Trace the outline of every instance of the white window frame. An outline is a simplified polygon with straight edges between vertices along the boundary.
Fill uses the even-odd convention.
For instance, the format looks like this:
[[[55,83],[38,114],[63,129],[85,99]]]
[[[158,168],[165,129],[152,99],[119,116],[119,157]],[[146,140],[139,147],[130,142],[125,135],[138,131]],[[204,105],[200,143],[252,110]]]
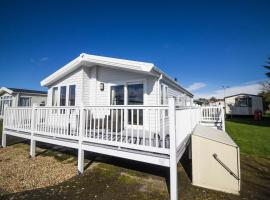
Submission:
[[[66,88],[66,101],[64,106],[69,106],[69,87],[73,85],[75,85],[75,106],[77,105],[77,101],[78,101],[76,97],[77,95],[77,84],[73,83],[75,84],[71,83],[73,84],[63,84],[55,86],[52,87],[51,98],[52,98],[51,101],[52,104],[53,100],[52,102],[53,96],[53,90],[54,88],[58,88],[58,94],[56,98],[57,102],[57,106],[60,106],[61,94],[61,87],[65,86]],[[52,106],[54,106],[53,104]]]
[[[138,84],[143,84],[143,102],[142,106],[147,105],[146,99],[147,95],[147,80],[145,79],[139,79],[135,80],[125,81],[120,81],[108,84],[109,85],[109,89],[108,96],[109,102],[108,104],[109,106],[112,105],[111,102],[111,86],[124,85],[124,106],[130,106],[127,104],[128,102],[128,90],[127,86],[129,85]],[[146,124],[146,116],[147,118],[145,111],[143,111],[143,123],[142,125],[138,125],[138,129],[139,128],[143,129],[144,124]],[[128,122],[127,117],[125,117],[125,123],[124,121],[125,126],[130,127],[132,126],[128,124]],[[128,114],[126,111],[125,116],[129,116],[128,115]],[[131,106],[133,105],[129,105]]]
[[[163,83],[161,83],[160,86],[160,95],[159,100],[161,105],[168,105],[168,85],[167,85]]]
[[[59,106],[60,105],[59,100],[60,102],[60,94],[59,96],[60,93],[59,86],[54,86],[56,87],[52,87],[51,97],[52,97],[51,101],[51,105],[54,106]],[[54,89],[57,88],[57,91],[59,93],[54,96]],[[57,105],[54,105],[55,104]]]
[[[111,87],[113,86],[124,85],[124,105],[127,106],[128,106],[127,101],[128,103],[128,94],[127,87],[128,85],[139,84],[143,84],[143,92],[144,90],[143,99],[143,104],[141,105],[147,105],[146,100],[147,95],[146,91],[147,85],[146,79],[137,79],[139,80],[122,81],[120,81],[108,84],[109,85],[108,100],[109,98],[108,104],[109,106],[112,105],[111,102]]]

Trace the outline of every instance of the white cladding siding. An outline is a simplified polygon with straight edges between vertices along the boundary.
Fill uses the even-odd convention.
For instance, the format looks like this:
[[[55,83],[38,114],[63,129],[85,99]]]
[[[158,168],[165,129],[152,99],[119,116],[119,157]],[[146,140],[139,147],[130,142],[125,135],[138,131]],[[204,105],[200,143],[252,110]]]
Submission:
[[[115,85],[140,82],[144,83],[145,90],[144,99],[144,105],[158,105],[160,102],[160,98],[158,94],[159,93],[158,78],[153,76],[139,73],[106,67],[99,66],[89,67],[84,66],[66,76],[48,87],[48,94],[47,105],[50,106],[52,105],[52,87],[58,87],[58,98],[60,98],[60,86],[67,86],[67,103],[68,101],[68,86],[75,84],[76,86],[76,106],[83,105],[87,106],[92,105],[110,105],[110,89],[111,85]],[[181,91],[173,87],[164,80],[161,82],[168,86],[168,97],[175,97],[177,98],[185,94]],[[101,92],[100,85],[102,82],[104,85],[104,90]],[[190,101],[190,97],[186,96],[187,97]]]
[[[82,97],[83,101],[83,105],[87,106],[91,105],[90,102],[90,97],[91,95],[90,96],[91,89],[90,89],[92,84],[90,83],[94,81],[91,78],[91,68],[85,67],[83,67],[83,92]]]
[[[111,85],[121,85],[127,83],[140,82],[144,83],[146,93],[145,96],[144,103],[150,105],[157,105],[156,86],[156,82],[157,78],[150,76],[133,72],[126,71],[114,69],[111,68],[98,66],[99,67],[94,67],[89,70],[84,76],[86,77],[90,77],[90,80],[84,79],[84,84],[86,85],[90,85],[90,87],[84,86],[84,93],[87,92],[89,96],[88,99],[86,94],[84,97],[84,101],[85,105],[110,105],[110,89]],[[104,89],[102,92],[100,89],[100,85],[102,82],[104,85]],[[89,92],[86,90],[90,89]]]
[[[83,69],[81,68],[79,68],[58,81],[57,81],[48,87],[48,97],[47,106],[51,106],[52,104],[52,88],[54,87],[58,87],[58,91],[59,97],[57,98],[60,98],[60,87],[63,86],[67,86],[67,89],[66,102],[68,102],[68,94],[69,88],[68,90],[69,85],[76,85],[75,104],[76,106],[80,106],[82,102],[82,93],[83,73]]]
[[[175,88],[176,87],[172,87],[171,85],[164,81],[162,81],[162,85],[163,84],[167,85],[168,89],[168,98],[174,97],[175,99],[176,97],[176,105],[183,106],[190,106],[192,102],[191,101],[192,98],[188,96],[180,90]]]

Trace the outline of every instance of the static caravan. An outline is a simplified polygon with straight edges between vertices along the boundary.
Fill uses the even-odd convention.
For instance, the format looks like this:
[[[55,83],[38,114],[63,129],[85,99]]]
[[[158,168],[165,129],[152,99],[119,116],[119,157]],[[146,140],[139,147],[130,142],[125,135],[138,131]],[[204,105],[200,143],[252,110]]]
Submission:
[[[168,98],[173,97],[177,100],[177,104],[183,106],[190,106],[193,102],[193,95],[181,86],[177,82],[151,63],[140,62],[106,57],[85,54],[81,54],[80,56],[63,67],[42,81],[41,85],[48,88],[48,97],[47,106],[58,106],[69,107],[78,106],[96,106],[101,107],[116,106],[139,106],[168,105]],[[121,126],[128,127],[135,125],[139,128],[139,136],[143,135],[143,129],[150,134],[156,129],[168,129],[168,127],[162,127],[159,123],[157,112],[156,110],[129,109],[125,110],[117,109],[113,110],[109,109],[99,110],[92,109],[87,117],[92,118],[93,123],[98,122],[104,118],[105,124],[117,121],[117,127],[113,127],[113,130],[121,130]],[[160,115],[164,116],[164,121],[167,120],[168,112],[164,113],[161,111]],[[124,132],[124,134],[131,135],[132,129],[124,129],[129,131]],[[101,127],[101,125],[96,124],[95,127]],[[147,122],[149,126],[144,126]],[[147,120],[152,121],[149,124]],[[75,122],[72,126],[76,126]],[[161,136],[162,138],[167,136]]]
[[[91,106],[128,105],[166,105],[169,97],[174,97],[178,100],[179,104],[184,102],[187,105],[191,105],[193,100],[193,95],[182,87],[173,79],[156,67],[151,63],[140,62],[113,58],[97,56],[85,54],[81,54],[81,55],[51,75],[42,81],[41,85],[48,88],[48,97],[47,106]]]
[[[12,107],[30,107],[34,104],[41,105],[46,105],[47,93],[46,91],[41,91],[25,89],[13,88],[2,87],[1,89],[0,87],[0,116],[4,116],[4,108],[5,106]]]
[[[246,115],[246,116],[255,114],[253,113],[258,110],[263,111],[263,108],[262,97],[260,96],[249,94],[236,94],[238,95],[229,96],[225,97],[225,111],[227,115]]]
[[[195,152],[205,152],[203,155],[191,154],[191,135],[195,132],[199,135],[205,135],[204,140],[207,136],[207,132],[218,137],[225,131],[224,112],[222,106],[206,107],[193,106],[193,95],[172,78],[151,63],[141,62],[85,54],[81,55],[41,81],[41,85],[48,88],[48,96],[46,106],[37,106],[22,108],[7,108],[5,112],[2,139],[2,146],[6,147],[6,134],[25,138],[30,140],[30,156],[35,157],[36,141],[69,147],[78,150],[78,175],[84,172],[84,152],[86,151],[148,163],[170,168],[170,200],[177,200],[178,193],[177,164],[187,149],[189,153],[189,159],[197,160],[199,166],[203,156],[212,161],[216,165],[204,165],[205,169],[212,167],[206,174],[210,176],[217,177],[211,172],[220,172],[216,168],[223,172],[222,177],[228,178],[221,184],[213,188],[213,182],[205,176],[199,180],[194,180],[194,184],[234,193],[238,193],[240,189],[240,169],[239,162],[232,162],[233,169],[224,168],[223,162],[230,162],[230,157],[239,158],[239,151],[235,151],[227,157],[229,149],[221,148],[217,153],[216,149],[222,146],[208,143],[199,146],[202,142],[194,142],[198,147]],[[203,151],[199,148],[205,149],[205,145],[209,145],[208,151]],[[213,161],[215,152],[219,159]],[[224,140],[219,137],[219,142]]]

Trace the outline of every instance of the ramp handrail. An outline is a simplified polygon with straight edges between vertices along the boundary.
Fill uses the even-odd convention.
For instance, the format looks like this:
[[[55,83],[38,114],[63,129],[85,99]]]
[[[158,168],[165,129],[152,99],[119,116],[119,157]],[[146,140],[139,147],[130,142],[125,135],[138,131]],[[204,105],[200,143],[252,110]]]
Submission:
[[[214,153],[213,156],[216,161],[230,173],[233,177],[239,181],[240,180],[239,176],[238,176],[224,163],[219,159],[216,153]]]

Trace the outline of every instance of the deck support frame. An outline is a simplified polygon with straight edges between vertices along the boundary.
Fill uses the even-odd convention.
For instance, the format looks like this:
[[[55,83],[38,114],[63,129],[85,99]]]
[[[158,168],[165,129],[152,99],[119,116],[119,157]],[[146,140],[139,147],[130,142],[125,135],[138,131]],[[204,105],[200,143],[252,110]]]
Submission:
[[[178,200],[178,189],[177,162],[177,155],[176,138],[176,134],[175,107],[175,99],[171,98],[170,98],[168,104],[169,102],[169,120],[170,140],[170,199],[173,200]]]
[[[78,168],[77,174],[79,175],[83,173],[84,171],[84,150],[82,149],[83,135],[84,134],[80,134],[79,140],[78,143],[79,143],[78,148],[78,163],[77,170]],[[81,116],[80,123],[80,133],[83,133],[84,131],[85,125],[84,121],[85,123],[85,111],[83,107],[81,107],[80,110],[80,118]]]
[[[176,107],[174,98],[169,98],[168,105],[169,127],[170,143],[170,147],[167,151],[162,153],[145,151],[126,147],[121,147],[116,145],[102,144],[84,140],[85,128],[86,128],[85,119],[87,113],[85,108],[81,106],[79,115],[80,119],[79,137],[75,139],[71,138],[71,139],[66,138],[66,139],[57,137],[57,135],[52,136],[48,136],[41,133],[35,131],[36,127],[35,126],[35,111],[36,107],[33,106],[31,126],[31,130],[27,131],[22,130],[12,130],[7,127],[3,126],[2,145],[4,148],[6,145],[6,135],[11,135],[28,139],[30,140],[30,156],[35,158],[36,150],[36,143],[37,141],[63,146],[73,148],[78,150],[78,164],[77,166],[78,174],[82,174],[84,171],[84,155],[86,150],[87,151],[122,158],[128,159],[136,161],[168,167],[170,171],[170,200],[178,200],[178,185],[177,164],[183,153],[186,149],[188,140],[190,135],[188,135],[182,143],[177,143],[176,132],[178,135],[176,128]]]

